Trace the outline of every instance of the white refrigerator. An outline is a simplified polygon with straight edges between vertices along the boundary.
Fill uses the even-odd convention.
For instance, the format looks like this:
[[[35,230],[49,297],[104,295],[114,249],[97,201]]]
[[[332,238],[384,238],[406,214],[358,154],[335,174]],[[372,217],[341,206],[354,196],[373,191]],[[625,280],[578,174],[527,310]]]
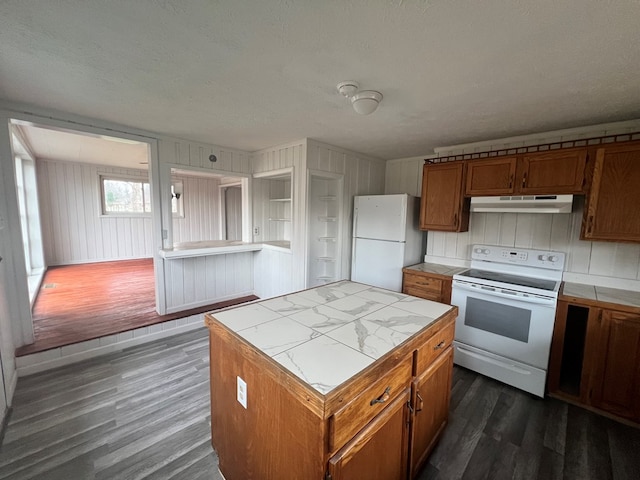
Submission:
[[[353,281],[400,292],[402,285],[402,267],[420,263],[423,253],[423,232],[418,229],[419,199],[407,194],[390,195],[356,196],[354,200],[353,225],[353,237],[351,279]]]

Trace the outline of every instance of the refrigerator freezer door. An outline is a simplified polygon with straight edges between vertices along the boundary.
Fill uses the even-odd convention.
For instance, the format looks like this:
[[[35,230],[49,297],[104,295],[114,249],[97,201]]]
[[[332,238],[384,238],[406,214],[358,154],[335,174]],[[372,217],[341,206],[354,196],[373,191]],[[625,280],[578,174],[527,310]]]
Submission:
[[[359,196],[354,198],[354,237],[402,242],[406,240],[407,203],[408,196],[404,194],[397,195],[387,195]]]
[[[402,286],[402,273],[405,244],[400,242],[394,242],[355,238],[353,247],[351,280],[354,281],[395,291],[400,293]]]

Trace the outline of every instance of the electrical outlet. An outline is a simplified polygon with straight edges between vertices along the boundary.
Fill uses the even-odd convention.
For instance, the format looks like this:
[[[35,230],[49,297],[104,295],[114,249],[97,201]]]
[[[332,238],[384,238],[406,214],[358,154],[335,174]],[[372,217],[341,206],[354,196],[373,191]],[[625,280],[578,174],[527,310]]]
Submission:
[[[259,227],[254,227],[254,236],[258,236],[260,235],[260,231]]]
[[[247,410],[247,385],[245,381],[241,377],[237,376],[237,401]]]

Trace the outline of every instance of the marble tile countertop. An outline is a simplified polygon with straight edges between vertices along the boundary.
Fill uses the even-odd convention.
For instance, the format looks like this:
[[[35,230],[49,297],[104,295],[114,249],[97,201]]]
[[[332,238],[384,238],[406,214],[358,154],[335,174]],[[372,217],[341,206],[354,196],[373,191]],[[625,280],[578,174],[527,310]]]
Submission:
[[[349,281],[342,281],[288,295],[257,302],[210,314],[217,320],[279,363],[322,394],[326,394],[402,343],[449,311],[451,306]]]
[[[406,267],[404,269],[415,270],[420,272],[436,274],[447,276],[452,276],[462,272],[469,269],[466,267],[458,267],[447,265],[438,264],[432,263],[422,263]]]
[[[640,308],[640,292],[583,284],[564,282],[562,295],[569,297],[581,298],[594,301],[610,303],[623,305]]]

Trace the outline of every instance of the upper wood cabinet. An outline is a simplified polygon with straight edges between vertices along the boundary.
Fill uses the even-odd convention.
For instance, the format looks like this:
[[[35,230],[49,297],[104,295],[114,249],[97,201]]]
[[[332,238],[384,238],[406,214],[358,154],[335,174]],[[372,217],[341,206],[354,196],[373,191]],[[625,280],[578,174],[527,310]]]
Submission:
[[[466,196],[474,196],[507,195],[514,193],[514,185],[516,170],[517,157],[502,157],[483,160],[469,160],[467,166],[467,178],[465,192]]]
[[[479,160],[468,160],[467,165],[467,176],[465,188],[465,196],[490,196],[520,194],[540,195],[549,194],[575,194],[584,193],[585,173],[587,158],[587,150],[583,148],[566,149]]]
[[[581,234],[581,239],[630,242],[640,242],[640,142],[629,143],[607,146],[597,149],[591,186],[587,199]]]
[[[431,230],[457,232],[467,231],[469,220],[469,199],[465,199],[463,195],[463,186],[465,171],[465,162],[448,162],[433,164],[425,164],[423,168],[423,176],[420,217],[420,230]]]
[[[549,152],[528,154],[523,155],[518,158],[517,172],[516,177],[517,181],[515,186],[516,192],[524,194],[574,194],[585,193],[585,172],[587,160],[587,150],[583,148],[573,148]]]

